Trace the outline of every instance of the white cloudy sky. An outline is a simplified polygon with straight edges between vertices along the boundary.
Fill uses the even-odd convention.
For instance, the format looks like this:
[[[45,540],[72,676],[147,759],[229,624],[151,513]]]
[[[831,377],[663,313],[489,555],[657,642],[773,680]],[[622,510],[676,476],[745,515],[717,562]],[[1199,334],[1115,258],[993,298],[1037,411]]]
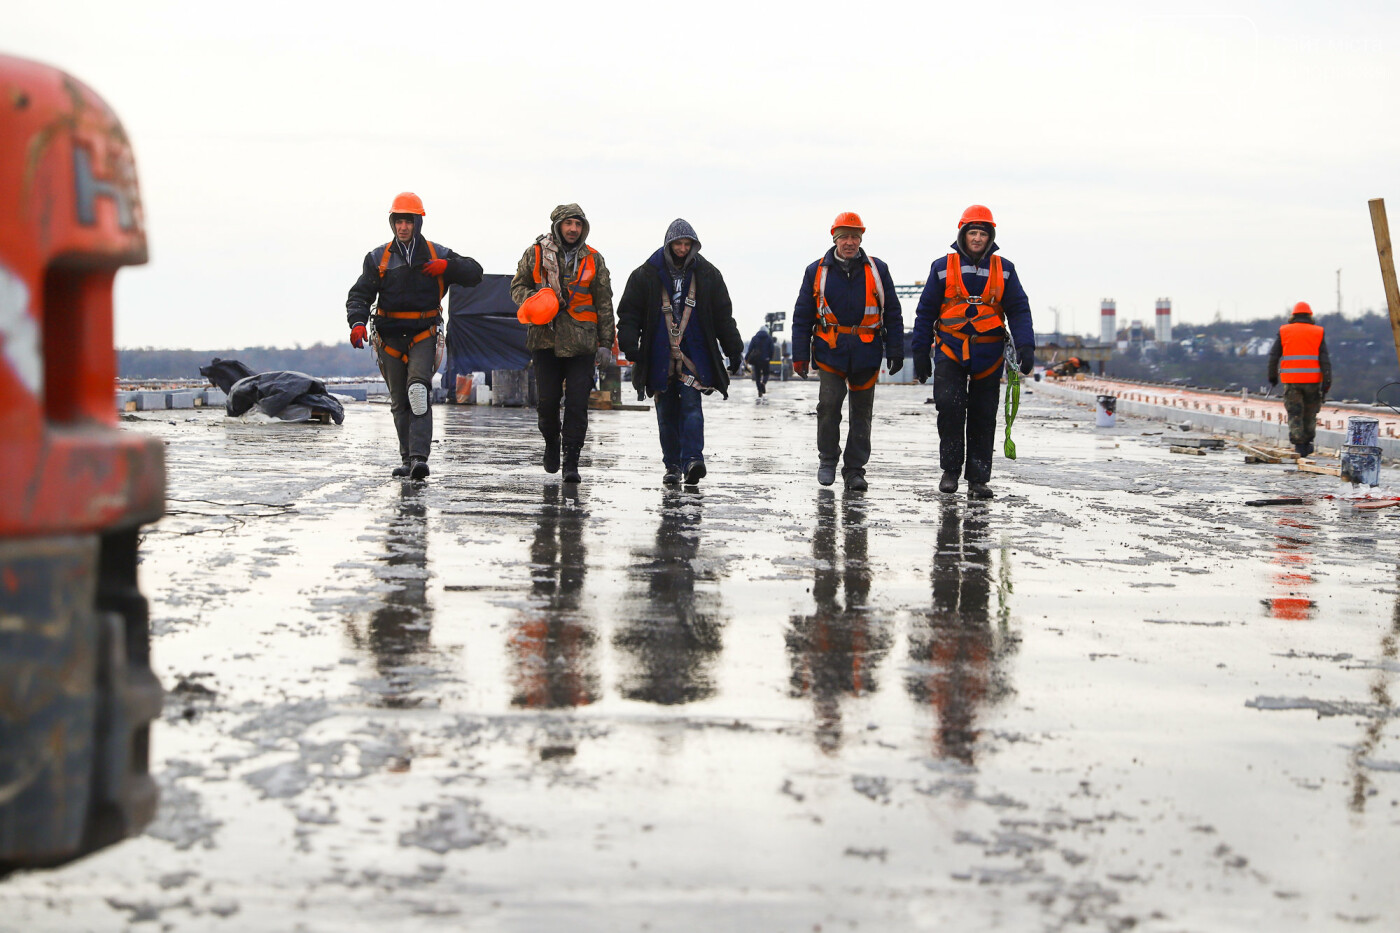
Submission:
[[[1366,200],[1386,196],[1400,230],[1400,7],[1390,3],[799,3],[505,3],[47,2],[6,18],[0,50],[56,64],[93,85],[118,111],[137,147],[153,260],[118,276],[118,345],[205,348],[344,340],[344,297],[366,251],[387,238],[386,207],[399,190],[416,190],[427,204],[426,234],[498,272],[510,272],[557,202],[580,201],[620,289],[678,215],[695,224],[707,255],[726,275],[745,337],[772,311],[791,310],[803,267],[827,248],[833,215],[855,209],[867,221],[866,248],[888,261],[898,282],[918,280],[951,240],[960,210],[976,201],[994,209],[1004,254],[1016,262],[1042,330],[1051,330],[1055,306],[1065,329],[1095,331],[1100,297],[1116,297],[1121,318],[1151,318],[1155,298],[1171,296],[1179,322],[1272,315],[1301,298],[1331,310],[1340,267],[1346,312],[1384,305]]]

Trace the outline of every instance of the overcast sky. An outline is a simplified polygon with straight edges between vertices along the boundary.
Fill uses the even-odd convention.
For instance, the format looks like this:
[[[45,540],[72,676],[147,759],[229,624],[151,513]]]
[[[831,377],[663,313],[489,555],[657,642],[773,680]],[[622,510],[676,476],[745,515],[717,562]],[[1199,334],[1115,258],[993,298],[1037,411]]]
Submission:
[[[1331,311],[1340,267],[1345,312],[1385,308],[1366,200],[1388,196],[1393,225],[1400,232],[1400,16],[1394,3],[1247,3],[610,3],[180,3],[47,0],[6,19],[0,51],[53,63],[89,83],[117,110],[134,142],[151,244],[151,262],[117,277],[118,345],[198,348],[345,340],[344,300],[367,251],[388,239],[387,208],[397,191],[415,190],[427,205],[426,235],[507,274],[559,202],[581,202],[619,290],[678,215],[696,226],[706,256],[724,272],[745,338],[769,311],[791,311],[804,266],[830,246],[828,228],[838,211],[856,210],[867,222],[866,249],[889,263],[896,282],[913,283],[952,240],[962,208],[980,202],[994,210],[1003,254],[1017,264],[1041,331],[1052,330],[1057,307],[1063,330],[1097,331],[1099,299],[1113,296],[1123,319],[1152,319],[1155,298],[1172,297],[1177,322],[1273,316],[1300,299]]]

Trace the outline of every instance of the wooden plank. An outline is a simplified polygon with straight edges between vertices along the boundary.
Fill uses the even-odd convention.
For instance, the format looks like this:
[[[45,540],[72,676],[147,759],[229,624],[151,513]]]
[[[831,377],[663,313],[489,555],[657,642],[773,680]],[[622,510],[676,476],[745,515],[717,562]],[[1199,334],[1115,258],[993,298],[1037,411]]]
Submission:
[[[1297,467],[1299,472],[1336,476],[1340,478],[1341,473],[1340,468],[1324,467],[1303,459],[1299,459]]]
[[[1397,280],[1387,218],[1383,199],[1377,198],[1368,202],[1376,245],[1387,302],[1397,356],[1397,361],[1400,361],[1400,285],[1397,285]]]
[[[1177,445],[1171,445],[1169,449],[1171,453],[1198,456],[1206,456],[1206,450],[1198,447],[1189,447]]]

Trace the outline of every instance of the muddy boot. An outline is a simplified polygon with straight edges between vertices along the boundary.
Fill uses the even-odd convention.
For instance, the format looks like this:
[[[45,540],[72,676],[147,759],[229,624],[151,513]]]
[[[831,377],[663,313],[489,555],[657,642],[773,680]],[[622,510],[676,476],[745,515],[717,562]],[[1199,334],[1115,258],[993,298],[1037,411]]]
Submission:
[[[831,463],[820,463],[817,474],[817,478],[820,485],[825,486],[832,486],[835,480],[836,470],[835,462]]]
[[[400,466],[396,467],[392,470],[391,475],[396,478],[405,478],[409,477],[411,469],[411,463],[406,460]]]
[[[546,472],[551,474],[559,472],[560,466],[560,439],[558,435],[545,438],[545,448],[543,460],[543,465]]]
[[[663,485],[674,486],[681,484],[682,474],[679,466],[673,465],[667,465],[663,479]]]
[[[707,472],[703,460],[698,459],[690,462],[687,466],[685,472],[685,483],[688,485],[694,485],[698,484],[699,480],[705,477]]]
[[[563,475],[562,479],[564,483],[581,483],[581,476],[579,469],[580,448],[566,446],[563,450]]]
[[[1313,444],[1305,442],[1301,442],[1294,445],[1295,451],[1300,458],[1308,457],[1313,451]]]
[[[958,490],[959,480],[958,473],[954,471],[944,471],[938,484],[938,488],[941,493],[954,493]]]
[[[990,499],[995,495],[988,485],[984,483],[970,481],[968,484],[968,494],[970,498],[977,499]]]
[[[421,458],[413,458],[409,470],[409,476],[414,480],[422,480],[429,476],[430,472],[427,461]]]
[[[853,471],[845,476],[845,487],[848,491],[863,492],[868,490],[868,484],[864,475],[863,471]]]

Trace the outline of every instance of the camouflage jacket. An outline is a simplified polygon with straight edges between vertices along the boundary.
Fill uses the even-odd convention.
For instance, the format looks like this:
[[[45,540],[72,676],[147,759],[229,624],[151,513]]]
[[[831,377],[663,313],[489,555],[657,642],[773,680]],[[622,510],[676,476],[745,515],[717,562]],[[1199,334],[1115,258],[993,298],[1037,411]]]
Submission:
[[[594,354],[599,347],[612,348],[615,335],[615,322],[610,275],[602,255],[594,252],[596,269],[590,288],[593,309],[597,316],[597,322],[578,321],[562,309],[552,322],[546,325],[529,325],[525,348],[530,351],[552,349],[557,357],[570,357]],[[511,298],[519,306],[541,287],[534,282],[536,246],[532,244],[522,255],[511,283]],[[559,228],[562,221],[570,217],[579,217],[583,223],[583,233],[575,248],[581,250],[586,243],[590,229],[588,221],[577,204],[564,204],[551,211],[551,232],[537,243],[549,242],[558,247],[564,242]]]

